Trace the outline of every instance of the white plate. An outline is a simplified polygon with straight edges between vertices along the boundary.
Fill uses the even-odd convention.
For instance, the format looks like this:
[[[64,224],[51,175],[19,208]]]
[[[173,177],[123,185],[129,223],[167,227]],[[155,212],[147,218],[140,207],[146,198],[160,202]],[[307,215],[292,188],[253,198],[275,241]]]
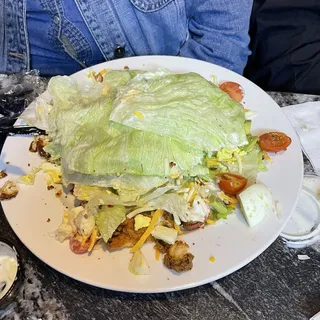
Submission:
[[[191,251],[195,256],[193,270],[178,275],[165,268],[161,261],[155,261],[154,252],[151,244],[143,247],[143,251],[150,265],[151,276],[134,276],[128,270],[128,264],[131,256],[127,249],[112,253],[96,250],[90,256],[73,254],[70,250],[67,242],[61,244],[50,235],[62,221],[63,206],[53,192],[46,189],[45,179],[38,175],[34,186],[22,186],[17,198],[1,203],[11,226],[20,239],[36,256],[55,269],[77,280],[100,287],[114,290],[132,292],[163,292],[184,289],[204,284],[221,278],[241,268],[262,253],[280,234],[297,202],[301,187],[303,172],[303,163],[299,141],[289,122],[279,107],[265,92],[242,76],[220,67],[202,61],[184,58],[164,56],[150,56],[129,58],[104,63],[89,69],[97,71],[104,69],[122,69],[125,65],[133,69],[144,69],[153,70],[159,67],[164,67],[176,72],[196,72],[208,79],[213,75],[217,75],[220,81],[228,80],[240,83],[245,91],[245,107],[256,111],[258,115],[253,122],[253,133],[258,134],[268,131],[283,131],[292,138],[292,144],[285,153],[274,156],[268,172],[259,174],[259,180],[272,189],[274,200],[280,201],[282,208],[282,220],[275,213],[271,214],[259,225],[250,229],[244,220],[240,211],[233,215],[224,223],[193,232],[185,236],[185,240],[189,243]],[[1,169],[6,168],[10,178],[28,172],[32,166],[39,164],[40,160],[37,155],[27,152],[31,138],[15,136],[7,139],[1,154]],[[87,77],[89,70],[84,70],[72,76],[79,81],[89,81]],[[215,263],[208,261],[211,256],[215,257]]]

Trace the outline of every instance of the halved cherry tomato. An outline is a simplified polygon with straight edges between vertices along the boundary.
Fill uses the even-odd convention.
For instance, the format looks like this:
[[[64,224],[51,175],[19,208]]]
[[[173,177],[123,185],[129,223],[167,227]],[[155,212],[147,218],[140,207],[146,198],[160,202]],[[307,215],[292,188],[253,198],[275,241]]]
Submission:
[[[280,132],[270,132],[264,134],[259,137],[259,144],[261,149],[267,152],[272,152],[276,153],[280,151],[285,151],[287,148],[291,143],[292,139],[285,134]]]
[[[81,238],[81,236],[77,235],[75,235],[69,239],[69,246],[71,250],[75,253],[79,254],[86,253],[88,250],[90,245],[90,241],[88,238],[84,243]]]
[[[224,82],[219,85],[219,88],[225,92],[234,100],[238,102],[239,102],[243,99],[244,95],[244,93],[242,88],[238,83],[227,81],[229,82]]]
[[[220,188],[220,189],[226,193],[231,195],[235,195],[242,191],[246,186],[247,182],[246,178],[240,175],[228,173],[224,173],[220,175],[219,176],[218,184]]]

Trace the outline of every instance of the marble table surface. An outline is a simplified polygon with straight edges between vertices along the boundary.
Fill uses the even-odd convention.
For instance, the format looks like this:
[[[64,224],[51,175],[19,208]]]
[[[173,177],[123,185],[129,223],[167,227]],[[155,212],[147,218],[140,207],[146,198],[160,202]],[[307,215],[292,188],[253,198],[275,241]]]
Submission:
[[[73,319],[77,320],[86,319],[153,319],[180,320],[187,319],[202,320],[206,319],[227,320],[299,320],[308,319],[320,311],[320,243],[307,248],[299,249],[290,249],[278,238],[268,249],[252,262],[238,271],[213,283],[182,291],[170,293],[145,295],[114,292],[93,287],[68,278],[44,264],[27,249],[14,234],[7,221],[1,208],[0,213],[0,234],[15,244],[21,251],[24,264],[24,283],[16,300],[4,310],[0,310],[0,319],[52,320]],[[307,95],[284,93],[269,93],[278,104],[282,106],[310,101],[320,100],[320,97]],[[298,254],[305,254],[309,256],[309,260],[302,261],[298,259]],[[305,162],[306,170],[310,170],[310,166]]]

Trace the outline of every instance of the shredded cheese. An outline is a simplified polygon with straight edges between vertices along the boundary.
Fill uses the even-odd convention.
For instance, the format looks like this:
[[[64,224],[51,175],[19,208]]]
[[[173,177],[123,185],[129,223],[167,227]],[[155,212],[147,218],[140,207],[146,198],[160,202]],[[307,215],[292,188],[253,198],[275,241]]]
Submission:
[[[91,252],[97,240],[98,232],[97,228],[95,227],[92,232],[91,236],[90,237],[90,246],[89,244],[88,252]]]
[[[147,239],[150,235],[153,229],[157,223],[159,219],[162,215],[163,214],[163,210],[159,209],[157,210],[156,210],[152,217],[150,224],[144,233],[135,245],[131,248],[130,252],[133,253],[137,252],[143,245]]]
[[[155,249],[155,257],[158,262],[160,259],[160,251],[157,249]]]
[[[235,204],[239,201],[236,198],[228,196],[225,194],[221,192],[219,192],[217,193],[219,197],[223,200],[225,200],[232,204]]]
[[[107,73],[107,69],[103,69],[98,73],[101,75],[103,75]]]
[[[133,112],[134,114],[135,115],[142,120],[144,119],[144,117],[139,111],[135,111]]]
[[[263,157],[266,161],[271,162],[272,160],[269,155],[265,152],[263,152]]]
[[[192,204],[194,200],[198,194],[199,193],[195,190],[192,195],[190,199],[189,203]]]
[[[211,219],[207,219],[206,222],[207,224],[212,225],[216,223],[215,221]]]
[[[178,232],[178,236],[179,235],[183,234],[183,232],[180,227],[181,226],[177,225],[174,221],[174,229]]]

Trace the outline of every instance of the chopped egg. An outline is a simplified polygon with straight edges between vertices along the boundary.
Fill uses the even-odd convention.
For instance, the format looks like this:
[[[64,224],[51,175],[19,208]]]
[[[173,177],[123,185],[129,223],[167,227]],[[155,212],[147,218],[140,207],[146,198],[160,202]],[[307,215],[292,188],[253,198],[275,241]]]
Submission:
[[[174,244],[176,240],[178,235],[178,231],[172,228],[164,227],[166,226],[157,225],[153,230],[151,233],[151,235],[155,238],[159,240],[161,240],[169,244]]]
[[[245,120],[251,120],[257,116],[257,113],[254,111],[247,109],[245,109]]]
[[[268,214],[273,208],[273,204],[272,195],[269,189],[265,185],[261,184],[254,184],[249,187],[243,191],[238,195],[243,214],[249,226],[249,227],[253,227],[263,221]]]
[[[132,274],[137,275],[149,275],[150,273],[150,269],[148,264],[144,256],[140,250],[139,250],[135,252],[132,257],[129,264],[129,270]]]
[[[21,176],[18,180],[19,183],[24,184],[30,185],[34,185],[35,179],[35,177],[37,173],[40,169],[37,167],[35,167],[31,169],[31,170],[27,175]]]
[[[134,217],[135,222],[134,225],[134,230],[136,231],[142,228],[147,227],[150,225],[151,219],[150,217],[141,215],[142,214],[138,214],[138,215]]]
[[[53,182],[53,183],[57,184],[61,184],[62,182],[62,178],[61,168],[60,166],[56,166],[50,163],[46,162],[41,165],[41,167],[42,171],[48,174]]]

